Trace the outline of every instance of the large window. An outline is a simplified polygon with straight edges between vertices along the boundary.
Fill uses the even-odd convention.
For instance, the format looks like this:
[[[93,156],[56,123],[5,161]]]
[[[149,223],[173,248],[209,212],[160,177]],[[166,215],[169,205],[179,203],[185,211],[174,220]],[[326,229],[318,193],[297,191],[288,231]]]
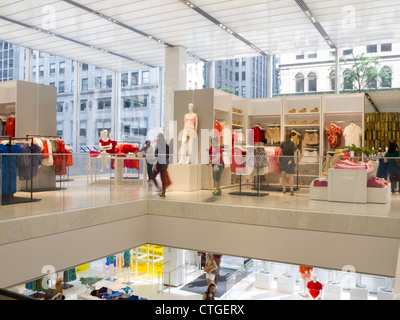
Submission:
[[[392,86],[392,72],[390,68],[389,67],[385,67],[381,70],[385,71],[385,73],[390,77],[385,77],[381,79],[381,84],[382,88],[391,88]]]
[[[311,92],[316,92],[317,90],[317,78],[316,74],[312,72],[308,74],[308,91]]]
[[[300,73],[298,73],[295,78],[296,90],[297,93],[303,93],[304,91],[304,75]]]

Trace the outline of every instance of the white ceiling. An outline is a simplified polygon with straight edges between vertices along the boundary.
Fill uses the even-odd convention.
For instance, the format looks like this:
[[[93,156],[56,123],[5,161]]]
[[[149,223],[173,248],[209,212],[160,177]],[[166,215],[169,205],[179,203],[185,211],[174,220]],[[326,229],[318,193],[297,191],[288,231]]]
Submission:
[[[259,55],[256,51],[248,45],[227,32],[205,17],[178,0],[75,0],[76,6],[67,1],[55,0],[0,0],[0,40],[41,51],[117,71],[140,69],[149,66],[165,66],[165,50],[167,46],[126,28],[120,24],[125,25],[162,40],[173,46],[183,46],[190,52],[206,60],[220,60]],[[229,27],[236,33],[268,54],[309,50],[328,49],[328,45],[299,6],[295,0],[191,0],[195,5],[215,19]],[[338,48],[387,42],[400,42],[400,13],[398,0],[303,0]],[[25,25],[38,27],[52,32],[63,37],[53,36],[29,28]],[[117,20],[116,24],[93,13],[98,12]],[[105,49],[107,53],[92,49],[90,46]],[[138,60],[146,64],[145,66],[132,60]],[[83,9],[79,5],[89,8],[92,12]],[[122,56],[113,55],[112,52]]]

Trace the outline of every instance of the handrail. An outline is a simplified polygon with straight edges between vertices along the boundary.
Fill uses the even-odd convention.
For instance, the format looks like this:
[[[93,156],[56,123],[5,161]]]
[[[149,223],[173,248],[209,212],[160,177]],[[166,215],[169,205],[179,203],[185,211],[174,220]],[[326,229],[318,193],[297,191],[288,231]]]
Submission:
[[[10,298],[8,299],[10,300],[37,300],[31,297],[14,292],[8,290],[2,289],[0,289],[0,300],[8,300],[3,298],[4,297]]]

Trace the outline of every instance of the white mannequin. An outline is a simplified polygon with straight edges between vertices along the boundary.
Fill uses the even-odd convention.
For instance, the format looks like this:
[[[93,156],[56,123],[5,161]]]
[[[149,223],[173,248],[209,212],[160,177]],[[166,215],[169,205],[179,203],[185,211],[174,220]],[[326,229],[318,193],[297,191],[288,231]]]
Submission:
[[[115,276],[114,261],[113,263],[109,263],[109,269],[108,267],[109,274],[109,278],[108,278],[105,280],[112,281],[112,282],[116,280],[116,279],[113,278],[114,274]],[[106,260],[107,262],[107,259]]]
[[[320,290],[319,295],[315,298],[311,295],[310,290],[307,288],[308,297],[312,300],[320,300],[322,295],[322,289]],[[317,276],[315,272],[314,272],[311,277],[313,279],[310,281],[314,282],[314,284],[318,282],[317,280]]]
[[[122,264],[124,276],[124,284],[130,284],[132,283],[130,277],[130,265],[125,267],[124,260],[125,251],[122,255],[123,264]],[[129,252],[129,258],[130,256],[130,252],[128,249],[127,252]]]
[[[99,143],[100,154],[99,157],[101,157],[101,168],[100,172],[103,172],[103,167],[106,166],[106,168],[109,168],[109,154],[108,156],[107,150],[111,150],[112,148],[112,144],[110,144],[106,146],[102,146],[102,145],[103,144]],[[108,138],[108,130],[104,130],[102,131],[101,132],[101,140],[105,142],[106,142],[111,139]]]
[[[197,136],[198,122],[197,113],[196,115],[193,111],[194,106],[192,102],[188,106],[189,112],[184,116],[185,122],[185,126],[183,132],[183,139],[186,139],[182,144],[183,153],[181,155],[179,162],[181,164],[186,164],[193,163],[193,156],[194,143]],[[192,121],[194,121],[194,128],[192,128]],[[186,120],[189,119],[193,119],[195,120]]]

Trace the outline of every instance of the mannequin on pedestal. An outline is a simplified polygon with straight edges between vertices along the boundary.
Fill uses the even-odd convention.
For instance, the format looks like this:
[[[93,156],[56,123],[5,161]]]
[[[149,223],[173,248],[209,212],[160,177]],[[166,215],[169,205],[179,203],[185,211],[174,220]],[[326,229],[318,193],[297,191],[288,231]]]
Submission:
[[[105,130],[101,131],[101,138],[99,141],[99,145],[101,161],[101,168],[100,172],[103,172],[103,167],[106,166],[106,168],[109,168],[109,154],[115,153],[115,150],[116,142],[109,138],[108,137],[108,130]]]
[[[182,153],[180,157],[179,164],[187,164],[194,163],[193,157],[196,156],[193,152],[195,140],[197,137],[198,122],[198,118],[197,114],[192,111],[194,107],[192,102],[188,105],[189,113],[185,114],[184,119],[183,139],[185,139],[182,145]]]
[[[123,264],[124,280],[124,284],[131,284],[130,273],[131,256],[129,250],[128,250],[124,252],[123,257]]]
[[[113,277],[115,274],[114,264],[115,260],[115,256],[113,255],[108,257],[107,257],[106,261],[107,261],[109,268],[108,267],[109,276],[110,277],[105,280],[112,281],[112,282],[116,280]]]
[[[300,274],[301,272],[301,277],[303,281],[303,296],[306,297],[307,297],[307,285],[311,276],[312,270],[313,272],[313,267],[300,266],[299,269]]]
[[[307,285],[307,289],[309,298],[312,300],[320,300],[322,295],[323,289],[323,287],[321,283],[317,281],[317,277],[316,273],[313,273],[311,277],[312,277],[312,281],[309,281]]]

